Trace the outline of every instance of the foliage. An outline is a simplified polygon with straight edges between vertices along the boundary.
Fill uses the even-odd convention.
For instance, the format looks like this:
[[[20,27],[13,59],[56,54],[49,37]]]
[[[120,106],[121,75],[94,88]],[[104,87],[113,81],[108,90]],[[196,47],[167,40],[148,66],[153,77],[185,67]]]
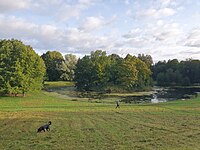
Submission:
[[[127,91],[132,90],[130,91],[139,90],[144,90],[145,87],[150,86],[150,82],[151,78],[150,79],[151,72],[149,67],[142,61],[138,58],[134,56],[129,55],[129,54],[124,58],[119,57],[118,55],[114,54],[107,56],[105,51],[98,50],[94,52],[93,53],[92,51],[90,56],[85,56],[81,59],[79,59],[76,67],[77,67],[75,71],[75,79],[78,90],[82,90],[91,91],[89,90],[99,91],[103,90],[103,91],[115,89],[121,89],[121,91]]]
[[[151,56],[151,55],[138,54],[138,58],[142,61],[150,68],[153,64],[153,60]]]
[[[74,77],[74,71],[76,66],[77,60],[76,56],[71,54],[67,54],[63,59],[63,57],[61,53],[56,51],[51,51],[53,52],[48,51],[48,52],[44,54],[41,56],[43,59],[45,63],[47,69],[46,70],[46,80],[51,81],[73,81]]]
[[[60,80],[60,77],[62,73],[62,71],[59,66],[64,64],[63,63],[64,59],[61,53],[56,51],[49,51],[47,52],[40,57],[44,60],[46,67],[46,78],[47,78],[46,80],[52,81],[56,81]]]
[[[68,54],[66,56],[65,54],[65,59],[58,68],[59,68],[60,71],[61,69],[62,75],[61,73],[60,79],[64,81],[73,81],[74,77],[74,71],[76,67],[77,60],[76,55]]]
[[[155,81],[156,81],[158,85],[168,85],[166,86],[173,85],[186,85],[199,84],[200,82],[200,77],[199,79],[200,73],[200,61],[198,60],[194,60],[190,59],[183,61],[180,62],[176,59],[172,59],[174,60],[170,60],[167,62],[165,61],[156,63],[153,67],[153,77]]]
[[[20,41],[12,39],[13,40],[1,40],[0,43],[0,82],[1,88],[0,86],[0,91],[5,94],[14,94],[16,95],[20,93],[24,94],[28,92],[29,91],[38,90],[42,88],[43,79],[45,71],[45,66],[43,61],[35,52],[30,46],[25,45]]]

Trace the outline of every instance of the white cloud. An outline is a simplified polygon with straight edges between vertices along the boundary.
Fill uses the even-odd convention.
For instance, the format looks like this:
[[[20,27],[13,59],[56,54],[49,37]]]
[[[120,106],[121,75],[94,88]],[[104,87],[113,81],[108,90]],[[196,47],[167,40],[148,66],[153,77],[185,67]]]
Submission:
[[[171,4],[173,0],[158,0],[160,1],[162,6],[167,6]]]
[[[81,29],[79,30],[88,31],[92,31],[100,28],[104,26],[105,24],[106,26],[106,22],[104,18],[105,17],[99,16],[101,17],[87,17],[84,22],[79,28]]]
[[[82,31],[77,28],[73,28],[61,29],[56,27],[56,26],[45,24],[41,25],[33,23],[27,22],[24,20],[20,18],[12,17],[6,17],[2,15],[0,15],[0,38],[2,39],[7,38],[5,39],[15,38],[21,40],[37,49],[44,50],[44,49],[49,50],[56,50],[61,51],[66,53],[69,49],[70,50],[74,52],[86,53],[90,53],[90,51],[98,49],[103,49],[103,50],[107,49],[112,48],[114,44],[113,41],[115,40],[112,36],[108,37],[104,36],[96,36],[86,32]]]
[[[79,4],[81,4],[87,6],[92,5],[94,2],[94,0],[79,0]]]
[[[85,52],[86,53],[90,53],[90,51],[98,49],[102,49],[105,50],[105,49],[113,47],[112,41],[114,41],[115,40],[111,37],[100,36],[96,36],[92,35],[89,33],[84,32],[76,28],[69,28],[64,34],[62,43],[64,44],[63,47],[69,47],[73,48],[75,52],[78,51],[81,53]]]
[[[67,0],[69,1],[63,0],[36,0],[32,2],[32,8],[31,8],[33,12],[43,16],[49,16],[53,17],[56,21],[56,22],[60,21],[64,22],[71,18],[75,18],[78,19],[83,11],[88,9],[91,6],[95,4],[95,1],[89,0],[78,0],[77,2],[75,1]]]
[[[82,11],[87,10],[91,5],[95,5],[93,4],[95,3],[90,0],[79,0],[78,3],[74,4],[62,3],[57,9],[56,17],[63,21],[67,21],[69,18],[74,17],[78,19],[81,14]]]
[[[24,9],[28,8],[30,5],[30,0],[14,0],[16,1],[10,0],[0,0],[0,12],[4,12],[13,11],[17,10]]]
[[[165,7],[167,8],[155,9],[153,8],[138,12],[137,15],[139,18],[153,18],[157,19],[170,16],[174,15],[176,12],[174,9],[170,8],[169,8]]]
[[[16,38],[21,40],[26,39],[27,42],[30,41],[34,42],[31,44],[36,48],[45,48],[47,49],[50,48],[58,46],[56,45],[59,41],[59,37],[61,33],[55,26],[49,25],[40,25],[28,22],[20,18],[12,17],[6,17],[2,15],[0,17],[0,38],[5,38],[9,39],[12,38]]]
[[[128,39],[131,38],[135,38],[135,37],[140,35],[142,33],[142,29],[138,28],[136,28],[131,30],[127,33],[128,34],[123,35],[123,37]]]
[[[166,24],[162,22],[164,21],[161,21],[161,20],[157,22],[157,25],[159,26],[154,26],[156,27],[152,28],[152,34],[154,38],[155,36],[155,40],[159,41],[163,41],[166,42],[168,40],[174,42],[172,43],[176,42],[179,37],[183,32],[182,32],[180,27],[179,24],[175,23],[170,23]]]
[[[145,48],[145,47],[150,45],[150,39],[147,37],[136,37],[134,38],[129,39],[125,42],[129,45],[128,46],[136,48]]]
[[[129,45],[129,46],[141,48],[144,47],[152,47],[150,46],[155,45],[166,44],[175,45],[180,38],[183,33],[179,24],[175,23],[166,23],[162,20],[158,20],[155,24],[147,24],[145,28],[146,29],[136,28],[135,28],[131,30],[126,34],[125,33],[122,37],[125,39],[125,43]]]
[[[186,38],[185,41],[185,45],[184,43],[185,46],[194,47],[200,47],[200,28],[195,28],[197,29],[193,29]]]

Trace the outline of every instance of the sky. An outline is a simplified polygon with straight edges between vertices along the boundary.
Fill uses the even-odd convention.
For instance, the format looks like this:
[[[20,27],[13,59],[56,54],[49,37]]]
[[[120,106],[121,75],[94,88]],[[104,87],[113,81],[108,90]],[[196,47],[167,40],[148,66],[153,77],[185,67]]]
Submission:
[[[117,54],[124,58],[128,54],[137,56],[139,54],[152,55],[154,62],[172,59],[184,60],[189,58],[194,59],[200,59],[200,0],[0,0],[0,39],[10,39],[12,38],[20,40],[27,45],[31,45],[36,52],[40,55],[49,51],[58,51],[64,55],[70,53],[81,57],[90,54],[91,51],[100,50],[106,51],[109,54]]]

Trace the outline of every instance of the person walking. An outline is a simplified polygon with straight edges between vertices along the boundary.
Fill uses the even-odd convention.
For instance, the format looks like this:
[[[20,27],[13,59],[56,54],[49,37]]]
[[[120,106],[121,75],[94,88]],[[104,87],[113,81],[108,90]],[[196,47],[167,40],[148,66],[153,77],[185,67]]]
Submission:
[[[116,108],[120,108],[119,101],[116,101]]]

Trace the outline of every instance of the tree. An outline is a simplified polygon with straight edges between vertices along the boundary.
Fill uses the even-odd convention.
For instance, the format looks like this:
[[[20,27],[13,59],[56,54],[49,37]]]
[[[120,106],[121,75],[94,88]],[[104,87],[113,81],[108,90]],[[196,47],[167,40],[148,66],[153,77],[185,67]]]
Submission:
[[[75,76],[76,86],[78,90],[84,90],[88,91],[91,90],[92,85],[93,81],[92,70],[93,72],[93,67],[92,62],[89,56],[85,56],[81,59],[78,59],[78,61],[76,65],[75,74]]]
[[[151,55],[138,54],[138,58],[142,61],[150,68],[153,64],[153,60],[151,56]]]
[[[129,62],[129,66],[130,65],[135,68],[133,69],[131,69],[132,74],[132,78],[131,81],[128,82],[132,84],[129,85],[129,89],[132,90],[143,90],[147,87],[151,86],[152,84],[151,73],[152,73],[150,69],[147,64],[140,59],[134,56],[128,55],[127,55],[125,59],[125,60]]]
[[[165,62],[160,62],[156,63],[153,67],[153,76],[155,80],[156,80],[158,85],[191,85],[191,84],[195,85],[200,83],[200,77],[199,79],[200,73],[200,61],[198,60],[187,59],[187,60],[179,62],[177,59],[172,59],[174,60],[168,60],[168,62],[164,61]]]
[[[92,51],[90,56],[85,56],[81,59],[79,59],[77,65],[76,64],[75,77],[76,85],[78,89],[78,90],[82,90],[91,91],[91,90],[98,91],[112,90],[111,89],[119,91],[143,90],[145,87],[150,85],[150,76],[151,72],[150,70],[145,63],[136,57],[135,56],[127,55],[124,59],[115,54],[113,54],[109,56],[107,56],[105,51],[98,50],[94,52],[93,53]]]
[[[5,94],[14,94],[16,95],[22,93],[25,97],[25,93],[35,90],[40,90],[42,87],[43,83],[43,79],[45,72],[45,66],[43,61],[35,51],[29,46],[25,45],[20,41],[12,39],[13,40],[1,40],[0,43],[0,85],[1,83],[0,91]]]
[[[60,78],[62,74],[62,70],[60,70],[60,65],[62,65],[62,63],[64,60],[64,59],[61,53],[56,51],[49,51],[47,52],[40,57],[44,60],[46,67],[46,74],[47,78],[46,80],[52,81],[56,81],[60,80]]]
[[[81,59],[78,60],[75,71],[75,77],[76,85],[79,90],[88,90],[86,91],[93,90],[100,90],[103,88],[104,88],[108,81],[108,75],[106,71],[107,66],[108,62],[108,57],[106,56],[106,52],[100,50],[96,50],[98,51],[93,52],[92,51],[90,56],[85,56]]]
[[[76,67],[77,59],[75,55],[71,54],[67,54],[66,56],[65,54],[65,58],[64,62],[62,62],[59,69],[60,69],[62,73],[60,77],[62,80],[73,81],[74,79],[74,71]]]

